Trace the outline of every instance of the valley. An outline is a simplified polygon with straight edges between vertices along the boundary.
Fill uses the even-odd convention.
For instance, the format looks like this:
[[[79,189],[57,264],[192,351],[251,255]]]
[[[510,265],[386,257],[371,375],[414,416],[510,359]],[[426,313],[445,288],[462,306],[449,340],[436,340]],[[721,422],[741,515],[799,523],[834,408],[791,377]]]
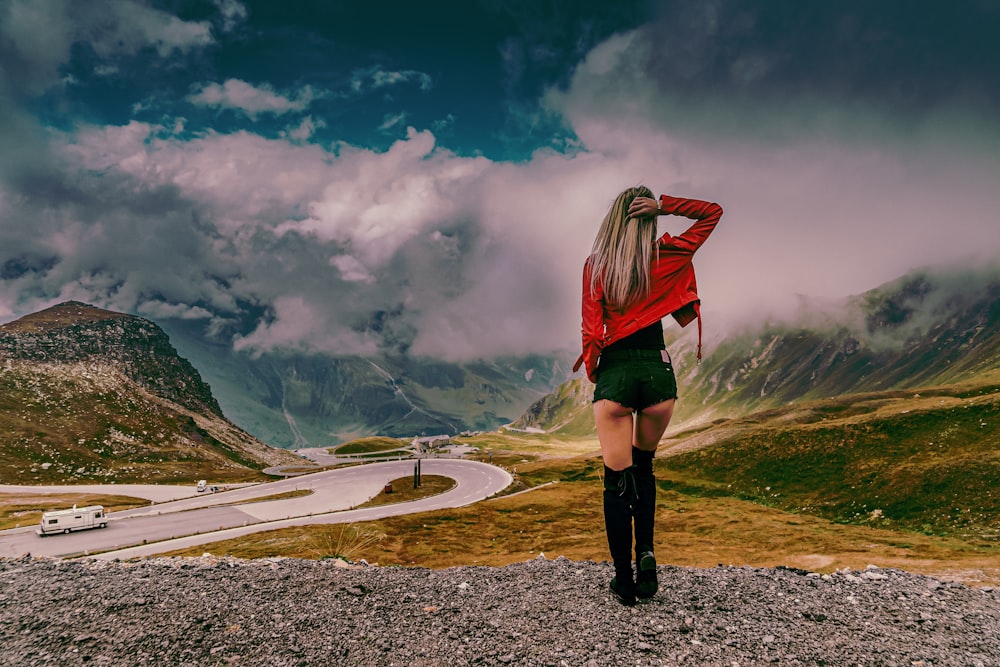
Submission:
[[[876,392],[796,404],[667,435],[654,464],[659,484],[656,551],[663,563],[699,567],[722,565],[785,566],[826,573],[843,568],[893,567],[977,585],[1000,585],[1000,508],[996,503],[1000,464],[996,444],[1000,428],[1000,388],[991,382],[906,391]],[[477,458],[508,467],[516,480],[504,495],[468,507],[395,517],[356,525],[358,531],[378,537],[349,556],[384,565],[415,565],[438,568],[465,565],[505,565],[539,556],[601,561],[607,558],[601,511],[601,467],[597,440],[546,434],[494,433],[464,439],[480,448]],[[170,553],[174,555],[229,555],[248,558],[271,556],[315,557],[313,544],[332,529],[315,526],[261,533],[251,541],[238,539]]]

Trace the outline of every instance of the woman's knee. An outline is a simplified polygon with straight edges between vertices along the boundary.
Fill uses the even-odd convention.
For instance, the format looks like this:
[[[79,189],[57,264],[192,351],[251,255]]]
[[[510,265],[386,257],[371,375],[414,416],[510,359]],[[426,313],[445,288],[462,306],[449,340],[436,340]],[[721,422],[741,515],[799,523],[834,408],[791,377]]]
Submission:
[[[605,466],[610,470],[616,472],[620,472],[630,467],[632,464],[631,452],[626,455],[621,455],[609,456],[606,454],[602,457]]]

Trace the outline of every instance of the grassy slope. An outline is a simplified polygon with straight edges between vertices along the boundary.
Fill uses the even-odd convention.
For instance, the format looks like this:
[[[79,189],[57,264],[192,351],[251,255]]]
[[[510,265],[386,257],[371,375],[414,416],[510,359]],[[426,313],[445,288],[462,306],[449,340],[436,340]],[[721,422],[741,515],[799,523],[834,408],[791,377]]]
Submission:
[[[1000,424],[1000,392],[996,386],[961,386],[911,392],[888,392],[806,403],[717,423],[666,441],[656,464],[659,481],[656,551],[661,562],[703,567],[719,564],[783,565],[821,571],[877,564],[977,583],[1000,583],[995,480],[1000,479],[993,449]],[[514,490],[531,489],[462,508],[393,518],[354,526],[355,534],[376,535],[353,551],[353,557],[379,563],[436,567],[479,564],[500,565],[538,556],[607,560],[601,508],[601,467],[594,440],[561,441],[549,435],[485,434],[474,442],[517,473]],[[329,541],[344,528],[317,526],[291,531],[276,531],[248,540],[209,545],[209,551],[240,556],[260,555],[260,544],[267,544],[268,553],[312,557],[317,541]],[[874,509],[882,509],[883,518],[872,518]]]
[[[356,439],[338,446],[329,448],[328,451],[332,454],[339,454],[344,455],[353,454],[376,453],[401,449],[406,447],[410,444],[408,440],[395,438],[381,437],[375,436]]]
[[[679,453],[661,460],[663,485],[691,495],[737,497],[774,507],[833,520],[936,534],[988,539],[1000,538],[1000,453],[995,449],[1000,432],[1000,389],[994,386],[943,388],[920,392],[891,392],[815,402],[763,413],[716,427],[724,433],[709,447]]]
[[[224,482],[253,481],[266,478],[259,471],[263,464],[247,456],[254,440],[220,419],[199,415],[150,393],[121,374],[81,363],[51,365],[10,361],[0,374],[0,482],[26,484],[116,482],[180,483],[206,478]],[[290,463],[301,460],[290,453],[279,452]],[[257,449],[266,449],[257,442]]]
[[[62,328],[85,322],[97,322],[112,319],[126,319],[130,317],[126,314],[97,308],[80,302],[67,302],[58,306],[27,315],[15,321],[3,324],[0,328],[9,332],[43,332]]]

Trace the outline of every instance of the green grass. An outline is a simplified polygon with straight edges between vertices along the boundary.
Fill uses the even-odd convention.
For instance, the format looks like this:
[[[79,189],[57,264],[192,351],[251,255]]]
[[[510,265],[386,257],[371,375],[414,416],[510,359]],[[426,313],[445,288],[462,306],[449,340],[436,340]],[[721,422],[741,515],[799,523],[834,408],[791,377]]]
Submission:
[[[412,476],[401,477],[390,481],[392,492],[387,494],[384,490],[368,501],[358,506],[360,508],[400,503],[440,494],[454,488],[456,482],[451,478],[435,475],[422,475],[420,487],[414,488]]]
[[[779,413],[753,424],[751,420],[710,447],[677,454],[658,461],[665,488],[705,497],[726,495],[837,521],[945,535],[962,535],[980,539],[996,539],[1000,533],[1000,452],[994,447],[1000,432],[1000,393],[961,398],[943,395],[914,397],[913,393],[885,401],[870,401],[867,406],[820,406],[809,413],[828,415],[822,422],[804,418],[798,423],[781,422]]]
[[[600,445],[593,433],[586,437],[574,437],[563,434],[541,433],[527,433],[507,431],[502,431],[468,436],[457,436],[452,439],[455,443],[478,448],[480,455],[485,456],[491,452],[496,456],[518,456],[522,459],[527,458],[560,458],[599,451]]]
[[[380,459],[395,456],[410,457],[414,455],[413,452],[408,451],[388,450],[388,451],[351,455],[357,459]]]
[[[383,452],[400,449],[407,447],[409,443],[399,439],[383,437],[367,437],[348,442],[328,450],[332,454],[342,455],[359,454],[366,454]]]

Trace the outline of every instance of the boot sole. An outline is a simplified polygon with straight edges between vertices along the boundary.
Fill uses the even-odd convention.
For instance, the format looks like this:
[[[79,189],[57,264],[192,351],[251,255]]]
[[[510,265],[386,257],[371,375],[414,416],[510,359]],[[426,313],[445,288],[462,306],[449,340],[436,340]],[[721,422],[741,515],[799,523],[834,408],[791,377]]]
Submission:
[[[656,574],[656,563],[655,558],[650,552],[643,555],[638,564],[637,570],[638,570],[636,588],[636,597],[644,599],[649,598],[654,596],[658,590],[658,582]],[[646,580],[640,580],[646,572],[652,572],[652,579]]]

